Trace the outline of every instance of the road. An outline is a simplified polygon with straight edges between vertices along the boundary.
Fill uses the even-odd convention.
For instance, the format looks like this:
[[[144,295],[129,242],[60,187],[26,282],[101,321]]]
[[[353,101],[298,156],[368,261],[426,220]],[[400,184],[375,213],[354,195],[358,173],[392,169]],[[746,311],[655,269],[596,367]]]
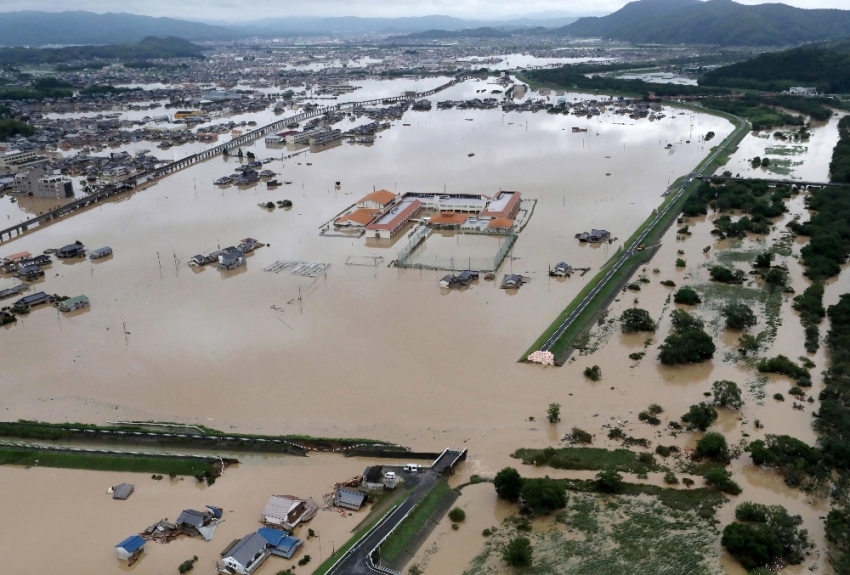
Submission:
[[[609,271],[586,296],[573,311],[569,314],[541,348],[541,351],[550,351],[553,346],[580,315],[585,311],[588,306],[635,252],[645,239],[665,216],[695,178],[702,175],[702,171],[714,161],[744,130],[748,129],[748,123],[744,120],[739,118],[741,123],[731,135],[709,156],[703,161],[700,169],[687,175],[674,196],[657,214],[655,218],[649,223],[644,230],[624,251]]]

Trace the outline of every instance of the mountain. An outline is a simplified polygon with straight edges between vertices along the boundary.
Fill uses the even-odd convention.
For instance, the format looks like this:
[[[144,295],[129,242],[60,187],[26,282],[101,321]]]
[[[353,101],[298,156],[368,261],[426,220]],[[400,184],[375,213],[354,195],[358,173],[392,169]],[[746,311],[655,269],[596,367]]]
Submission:
[[[229,39],[240,36],[231,29],[169,18],[156,18],[123,13],[113,13],[99,14],[80,11],[51,13],[47,12],[23,11],[0,13],[0,45],[11,46],[40,46],[52,44],[120,44],[139,41],[148,36],[170,36],[193,40]]]
[[[488,27],[481,27],[481,28],[457,30],[453,31],[441,30],[429,30],[406,35],[404,38],[409,39],[446,39],[469,38],[506,38],[512,35],[507,32]]]
[[[707,44],[727,46],[784,46],[850,37],[850,10],[824,9],[801,9],[781,4],[742,5],[730,0],[639,0],[631,2],[615,13],[602,17],[582,18],[572,24],[557,29],[552,33],[580,37],[600,37],[614,40],[641,43],[678,44]]]
[[[320,17],[301,17],[267,18],[262,20],[241,24],[240,28],[246,32],[259,33],[296,34],[302,35],[311,34],[360,34],[383,33],[408,33],[425,31],[431,29],[457,30],[471,26],[466,20],[442,15],[392,18],[369,18],[348,16],[324,18]]]
[[[716,69],[703,75],[699,80],[700,86],[709,86],[754,89],[768,91],[783,91],[793,86],[806,86],[817,87],[820,92],[829,93],[850,93],[850,39],[835,42],[813,44],[784,51],[764,53],[752,59]]]
[[[166,38],[146,37],[137,43],[125,44],[70,46],[56,48],[48,48],[0,47],[0,65],[18,66],[23,65],[56,64],[84,60],[94,60],[102,62],[108,60],[136,61],[153,59],[182,58],[204,59],[201,47],[183,39],[171,37]]]

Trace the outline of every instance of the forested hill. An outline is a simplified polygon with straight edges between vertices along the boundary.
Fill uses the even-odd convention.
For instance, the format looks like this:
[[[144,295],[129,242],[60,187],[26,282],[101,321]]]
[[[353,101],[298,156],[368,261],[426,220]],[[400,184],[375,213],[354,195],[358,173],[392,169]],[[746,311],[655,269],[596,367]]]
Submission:
[[[582,18],[574,23],[555,30],[557,34],[584,37],[599,37],[628,42],[671,44],[706,44],[728,46],[789,46],[804,43],[838,39],[850,36],[850,10],[824,9],[801,9],[778,3],[744,5],[728,0],[637,0],[626,5],[619,11],[604,17]]]
[[[783,51],[762,54],[752,59],[716,69],[703,75],[698,82],[702,86],[708,86],[751,89],[770,91],[783,91],[792,86],[813,86],[823,93],[850,93],[850,39],[835,42],[814,44]]]
[[[188,58],[203,59],[204,57],[200,47],[186,40],[179,38],[169,38],[147,37],[136,43],[99,46],[76,46],[60,48],[0,48],[0,65],[18,66],[23,65],[54,64],[86,60],[119,60],[123,61],[176,58]]]
[[[467,38],[506,38],[511,36],[510,33],[490,27],[479,27],[481,28],[457,30],[430,30],[409,34],[402,37],[408,39],[444,39]]]

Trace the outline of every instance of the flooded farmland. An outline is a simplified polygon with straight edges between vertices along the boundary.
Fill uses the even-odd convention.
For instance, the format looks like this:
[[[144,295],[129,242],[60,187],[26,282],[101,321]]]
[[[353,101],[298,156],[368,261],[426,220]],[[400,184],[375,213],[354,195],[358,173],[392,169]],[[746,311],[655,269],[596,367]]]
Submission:
[[[297,433],[334,437],[370,437],[437,452],[448,445],[470,449],[459,481],[520,463],[508,456],[517,448],[553,445],[575,425],[598,435],[597,446],[616,446],[604,437],[603,424],[626,419],[630,435],[656,439],[656,430],[637,421],[637,412],[653,401],[664,405],[666,419],[675,420],[718,379],[741,381],[747,404],[739,415],[727,414],[715,424],[733,443],[780,430],[811,443],[810,406],[803,412],[764,399],[790,383],[775,375],[760,382],[750,367],[721,354],[711,363],[670,369],[657,364],[655,348],[670,327],[668,289],[657,282],[707,283],[706,265],[719,249],[751,249],[752,239],[736,246],[710,236],[712,215],[691,219],[692,235],[678,241],[672,228],[645,273],[652,280],[639,294],[627,293],[611,306],[611,319],[638,300],[662,325],[641,362],[627,361],[628,354],[645,349],[645,339],[603,325],[592,334],[593,348],[561,369],[516,364],[521,354],[659,204],[668,185],[693,169],[710,150],[700,137],[713,130],[719,143],[733,128],[721,118],[668,107],[663,121],[635,121],[607,112],[595,118],[482,110],[409,111],[370,146],[343,144],[323,150],[267,149],[262,140],[244,149],[269,162],[283,186],[216,187],[213,180],[231,173],[241,160],[219,158],[188,168],[150,186],[69,217],[1,246],[4,252],[40,252],[79,240],[89,248],[111,245],[115,255],[105,261],[56,261],[32,290],[90,298],[92,307],[66,316],[41,308],[0,331],[6,360],[0,407],[6,420],[82,421],[157,420],[199,424],[246,433]],[[513,294],[483,280],[449,296],[437,283],[444,272],[387,267],[406,243],[411,224],[391,239],[321,236],[320,227],[374,189],[398,192],[494,194],[515,189],[538,204],[499,272],[527,275],[531,281]],[[140,573],[171,569],[194,553],[208,563],[228,541],[257,522],[249,511],[278,489],[317,496],[315,482],[330,484],[360,471],[366,461],[320,456],[277,466],[245,463],[207,490],[188,481],[154,483],[150,497],[140,491],[126,516],[106,509],[111,500],[82,509],[119,477],[93,472],[0,468],[2,481],[24,495],[2,503],[22,518],[30,498],[65,481],[67,498],[54,504],[85,517],[99,548],[93,572],[114,572],[114,555],[101,539],[130,529],[127,534],[184,507],[225,501],[239,514],[215,545],[171,543],[142,560]],[[509,512],[496,500],[490,485],[468,486],[458,504],[469,500],[468,523],[459,534],[441,525],[415,558],[431,573],[459,573],[476,554],[483,527],[500,522]],[[805,526],[823,548],[822,506],[812,505],[769,473],[743,464],[743,458],[732,467],[745,492],[736,499],[779,503],[804,516]],[[417,256],[478,257],[493,252],[492,239],[440,233],[428,239]],[[187,266],[190,257],[236,244],[247,236],[268,244],[247,256],[247,266],[230,271]],[[800,356],[803,330],[786,296],[781,296],[781,326],[770,352]],[[317,278],[261,271],[280,259],[327,263],[331,266]],[[321,512],[314,522],[341,541],[356,521]],[[548,267],[562,260],[594,271],[559,282],[547,276]],[[471,97],[486,86],[467,81],[433,97],[433,101]],[[594,227],[612,231],[612,244],[580,244],[573,236]],[[794,258],[801,245],[795,244],[787,259],[798,294],[807,285]],[[21,221],[26,206],[0,201],[2,221]],[[0,551],[21,566],[34,550],[18,546]],[[562,404],[561,424],[545,423],[545,408],[551,401]],[[585,380],[581,370],[595,364],[603,366],[601,382]],[[827,304],[835,300],[846,274],[827,287]],[[583,476],[521,467],[523,475]],[[727,352],[735,345],[716,325],[713,334]],[[267,210],[257,205],[290,199],[293,208]],[[804,207],[798,196],[779,228]],[[694,434],[682,434],[675,442],[692,447]],[[684,250],[685,268],[674,267],[678,250]],[[826,364],[822,349],[813,359],[820,369]],[[149,504],[151,519],[133,516]],[[826,178],[813,166],[805,178]],[[720,510],[730,520],[734,502]],[[15,283],[4,276],[0,289]],[[260,573],[274,573],[272,561]],[[779,230],[763,241],[778,241]],[[755,417],[765,428],[752,429]]]

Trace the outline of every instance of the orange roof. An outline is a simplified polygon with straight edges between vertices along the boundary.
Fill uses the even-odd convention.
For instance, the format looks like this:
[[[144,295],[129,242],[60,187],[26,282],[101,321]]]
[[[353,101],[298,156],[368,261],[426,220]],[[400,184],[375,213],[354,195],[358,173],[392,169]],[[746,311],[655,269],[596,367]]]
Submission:
[[[361,208],[340,217],[335,220],[335,224],[342,225],[350,222],[351,223],[359,224],[364,226],[371,222],[378,213],[380,213],[379,210],[366,208]]]
[[[22,259],[30,258],[31,257],[31,253],[27,251],[23,251],[25,252],[21,252],[13,254],[4,259],[6,259],[10,261],[16,261]]]
[[[454,212],[443,212],[430,217],[429,223],[433,225],[462,225],[468,218],[468,216],[463,214],[458,214]]]
[[[391,202],[396,198],[396,194],[385,189],[381,189],[370,194],[362,198],[358,203],[361,203],[369,201],[373,201],[378,203],[383,206],[385,206]]]
[[[513,227],[514,223],[514,219],[500,218],[493,218],[488,224],[487,228],[502,228],[507,229]]]

